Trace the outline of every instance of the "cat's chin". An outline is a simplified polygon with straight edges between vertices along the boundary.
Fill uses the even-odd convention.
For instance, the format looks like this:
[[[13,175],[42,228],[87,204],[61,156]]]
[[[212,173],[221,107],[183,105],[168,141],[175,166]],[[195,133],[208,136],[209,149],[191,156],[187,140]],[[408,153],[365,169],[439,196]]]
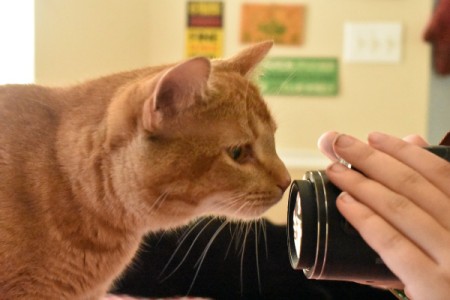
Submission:
[[[214,213],[214,215],[221,215],[226,218],[229,219],[239,221],[252,221],[260,219],[265,212],[273,206],[269,206],[267,207],[256,207],[258,208],[253,207],[252,209],[237,211],[230,211],[225,212],[223,211],[218,213]]]
[[[248,221],[252,221],[258,219],[260,219],[262,216],[270,207],[268,207],[264,209],[256,209],[253,211],[245,212],[234,214],[233,214],[229,217],[234,218],[241,220]]]

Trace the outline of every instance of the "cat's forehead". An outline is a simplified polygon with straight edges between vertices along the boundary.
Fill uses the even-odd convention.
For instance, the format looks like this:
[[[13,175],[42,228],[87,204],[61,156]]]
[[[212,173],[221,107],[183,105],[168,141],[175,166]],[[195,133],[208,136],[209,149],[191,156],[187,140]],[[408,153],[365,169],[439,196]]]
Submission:
[[[208,101],[213,102],[210,104],[226,107],[222,109],[223,112],[228,114],[237,121],[253,122],[258,119],[267,124],[272,130],[276,130],[276,125],[267,105],[262,96],[257,86],[253,81],[234,72],[218,72],[213,73],[210,87],[212,92]]]
[[[203,100],[198,102],[198,105],[194,106],[183,123],[182,129],[183,135],[190,136],[195,139],[206,139],[218,144],[228,146],[235,144],[242,144],[251,143],[262,134],[272,136],[277,128],[266,104],[261,95],[257,86],[252,81],[236,72],[213,70],[208,82],[208,87]]]
[[[247,120],[242,122],[225,120],[216,120],[213,122],[208,123],[208,126],[197,126],[196,136],[205,138],[210,141],[219,146],[227,147],[239,145],[252,144],[259,140],[266,140],[269,138],[273,137],[275,131],[271,124],[264,121],[258,117],[252,117]]]
[[[222,144],[242,144],[251,143],[256,140],[259,136],[264,135],[272,136],[276,130],[276,126],[267,106],[260,94],[257,87],[249,81],[235,76],[225,76],[226,80],[220,80],[208,96],[206,108],[202,113],[204,121],[199,124],[204,134],[216,139]]]

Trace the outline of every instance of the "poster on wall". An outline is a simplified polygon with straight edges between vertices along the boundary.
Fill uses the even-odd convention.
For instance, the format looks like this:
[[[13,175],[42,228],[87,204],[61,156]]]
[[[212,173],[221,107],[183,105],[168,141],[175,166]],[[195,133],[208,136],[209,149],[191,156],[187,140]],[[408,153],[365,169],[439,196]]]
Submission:
[[[186,57],[203,56],[211,58],[223,57],[223,35],[223,2],[197,1],[191,1],[187,3],[187,19],[186,42]]]
[[[241,10],[241,27],[240,38],[242,43],[252,43],[270,39],[275,41],[276,45],[283,45],[298,46],[303,43],[304,33],[304,28],[305,6],[300,4],[253,4],[247,3],[242,5]]]
[[[338,75],[338,59],[326,57],[268,57],[263,62],[263,74],[259,80],[259,84],[263,93],[267,95],[308,96],[336,96],[338,93],[339,80]]]

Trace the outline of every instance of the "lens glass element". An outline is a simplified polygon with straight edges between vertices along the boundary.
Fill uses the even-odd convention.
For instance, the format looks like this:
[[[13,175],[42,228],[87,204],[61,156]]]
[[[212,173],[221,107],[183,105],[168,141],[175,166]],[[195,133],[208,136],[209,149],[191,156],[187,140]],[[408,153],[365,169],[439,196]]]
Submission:
[[[298,257],[300,257],[300,253],[302,237],[302,215],[300,197],[300,193],[297,193],[297,195],[294,209],[293,214],[293,223],[294,243],[297,256]]]

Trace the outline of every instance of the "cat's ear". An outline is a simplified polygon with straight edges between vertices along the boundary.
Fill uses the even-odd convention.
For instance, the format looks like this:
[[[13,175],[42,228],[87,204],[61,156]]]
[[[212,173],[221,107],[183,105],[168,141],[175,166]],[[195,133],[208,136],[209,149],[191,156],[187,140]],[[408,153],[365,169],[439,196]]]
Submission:
[[[248,47],[243,50],[236,55],[228,59],[220,61],[218,63],[219,68],[223,68],[229,70],[239,72],[243,76],[247,76],[265,57],[273,45],[273,41],[264,41]]]
[[[164,73],[158,80],[152,95],[144,104],[143,111],[143,124],[145,129],[151,132],[154,132],[163,126],[163,122],[168,119],[176,117],[181,112],[195,103],[204,92],[208,81],[211,69],[211,62],[206,58],[202,57],[198,57],[186,61],[175,66]]]

